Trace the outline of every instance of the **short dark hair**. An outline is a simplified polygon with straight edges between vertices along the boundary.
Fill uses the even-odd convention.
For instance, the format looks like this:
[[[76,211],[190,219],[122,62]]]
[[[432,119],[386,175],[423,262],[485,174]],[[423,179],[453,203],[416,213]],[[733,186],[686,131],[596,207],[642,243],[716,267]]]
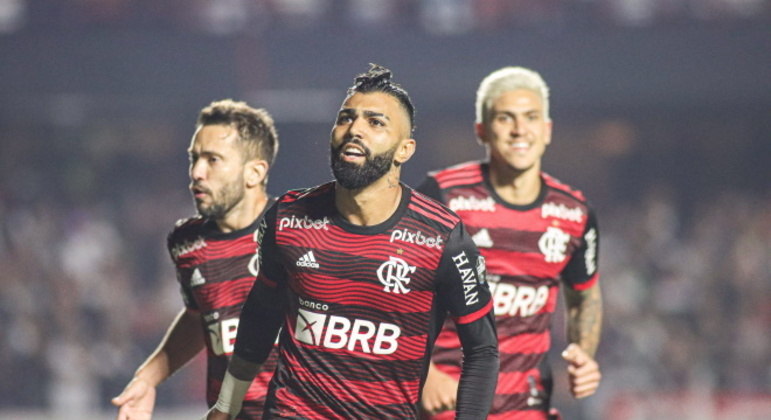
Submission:
[[[213,102],[201,110],[197,119],[197,127],[208,125],[231,125],[237,130],[240,140],[244,146],[245,154],[245,161],[257,158],[267,161],[271,168],[277,154],[279,145],[277,132],[275,128],[273,118],[264,108],[252,108],[247,103],[234,101],[230,99],[225,99]]]
[[[348,88],[347,93],[349,97],[356,93],[361,93],[382,92],[390,95],[397,99],[403,108],[408,113],[410,124],[410,134],[415,130],[415,109],[406,90],[398,84],[391,81],[392,74],[391,70],[376,64],[370,63],[370,69],[365,73],[359,74],[354,80],[354,84]]]

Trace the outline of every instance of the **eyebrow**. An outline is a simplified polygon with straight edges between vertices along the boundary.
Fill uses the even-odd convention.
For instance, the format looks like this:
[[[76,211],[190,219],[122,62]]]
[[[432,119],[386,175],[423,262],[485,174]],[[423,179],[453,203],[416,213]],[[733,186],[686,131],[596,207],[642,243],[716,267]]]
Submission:
[[[390,121],[390,117],[382,113],[373,111],[364,110],[363,113],[365,117],[380,117]],[[339,115],[354,115],[357,113],[355,109],[351,108],[344,108],[340,110]]]

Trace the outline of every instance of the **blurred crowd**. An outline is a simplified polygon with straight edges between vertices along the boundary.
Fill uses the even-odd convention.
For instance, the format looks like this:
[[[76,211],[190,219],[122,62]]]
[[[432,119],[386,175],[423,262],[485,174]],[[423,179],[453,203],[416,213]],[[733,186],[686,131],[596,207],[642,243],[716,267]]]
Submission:
[[[323,26],[355,25],[374,30],[417,28],[437,34],[454,34],[475,31],[493,31],[508,27],[541,27],[553,31],[565,26],[608,26],[641,27],[664,24],[682,24],[704,22],[744,23],[754,21],[767,21],[771,15],[771,6],[769,0],[218,0],[175,0],[160,2],[149,0],[0,0],[0,32],[11,32],[43,26],[81,27],[85,25],[106,26],[153,26],[185,31],[198,30],[218,34],[224,34],[283,26],[299,28],[317,28]]]
[[[190,125],[121,122],[113,126],[71,128],[51,138],[46,130],[21,129],[3,142],[4,153],[0,154],[0,321],[4,327],[0,331],[0,408],[22,407],[72,411],[107,410],[109,397],[118,392],[141,360],[154,348],[169,321],[182,306],[173,270],[164,246],[165,236],[176,219],[189,215],[194,207],[186,190],[185,142]],[[586,418],[621,418],[607,411],[628,394],[702,392],[718,395],[768,394],[771,387],[771,341],[768,334],[771,317],[771,194],[726,187],[682,191],[676,184],[659,179],[642,182],[641,193],[622,198],[613,194],[599,194],[597,203],[602,230],[601,267],[606,306],[604,337],[598,356],[606,378]],[[170,407],[202,401],[203,387],[200,360],[161,388],[160,407]],[[555,333],[558,344],[562,334],[559,326]]]
[[[771,419],[771,172],[768,165],[768,119],[763,105],[701,107],[673,102],[666,107],[658,103],[640,111],[613,109],[615,115],[631,114],[630,120],[585,114],[555,121],[555,140],[545,159],[547,171],[586,191],[598,212],[601,232],[600,266],[606,311],[603,338],[598,355],[605,379],[596,396],[577,407],[559,384],[556,401],[569,419]],[[187,191],[186,143],[192,133],[193,112],[178,110],[185,97],[161,98],[120,105],[120,98],[102,97],[98,105],[78,106],[81,97],[67,94],[61,103],[37,105],[61,92],[70,76],[56,74],[47,89],[27,86],[0,106],[0,313],[0,419],[8,409],[38,409],[76,413],[109,410],[109,403],[164,334],[164,329],[183,305],[164,241],[175,220],[192,214],[192,201]],[[384,29],[415,27],[442,34],[491,31],[512,26],[553,28],[595,25],[634,27],[705,22],[724,25],[771,21],[770,0],[189,0],[0,0],[0,34],[37,30],[43,27],[119,31],[121,27],[147,26],[225,34],[279,25],[313,29],[320,25],[360,25]],[[411,165],[416,173],[479,156],[471,138],[458,137],[471,117],[447,114],[440,123],[420,122],[421,152]],[[203,361],[199,359],[159,388],[159,406],[168,408],[203,403]],[[287,170],[273,173],[269,190],[274,195],[294,186],[298,171],[315,151],[295,150],[283,142],[277,166]],[[703,408],[704,397],[716,407],[749,397],[749,411],[767,410],[757,417],[686,410],[692,417],[671,415],[674,409],[693,399]],[[314,138],[321,154],[328,124],[289,127],[278,121],[281,137]],[[555,348],[560,348],[564,327],[556,316]],[[656,405],[670,409],[668,415],[654,415]],[[23,100],[45,92],[38,101]],[[108,109],[95,118],[94,108]]]

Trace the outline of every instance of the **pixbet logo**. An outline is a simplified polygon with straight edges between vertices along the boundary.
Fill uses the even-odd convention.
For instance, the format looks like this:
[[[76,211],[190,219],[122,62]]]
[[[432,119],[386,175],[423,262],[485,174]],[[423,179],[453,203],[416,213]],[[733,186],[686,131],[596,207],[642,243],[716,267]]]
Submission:
[[[488,197],[481,199],[471,196],[469,197],[459,196],[449,200],[448,207],[454,211],[478,211],[495,212],[495,202],[492,197]]]
[[[557,204],[549,202],[542,205],[541,210],[541,217],[544,218],[553,217],[576,222],[581,222],[583,218],[583,213],[582,209],[577,207],[573,208],[569,208],[563,204]]]
[[[377,324],[369,320],[353,319],[335,315],[329,315],[298,309],[294,338],[300,342],[310,345],[333,349],[345,349],[349,351],[380,355],[388,355],[394,353],[398,347],[398,338],[401,332],[400,328],[396,325],[388,323],[381,323]]]
[[[400,241],[404,242],[428,247],[429,248],[435,248],[441,250],[442,246],[443,240],[438,234],[436,237],[428,237],[419,230],[413,232],[405,228],[406,229],[397,230],[393,231],[390,238],[390,242]]]
[[[279,231],[283,230],[284,228],[291,229],[305,229],[328,230],[329,219],[326,216],[322,219],[311,219],[306,215],[300,219],[293,215],[290,217],[285,217],[280,219],[279,224]]]

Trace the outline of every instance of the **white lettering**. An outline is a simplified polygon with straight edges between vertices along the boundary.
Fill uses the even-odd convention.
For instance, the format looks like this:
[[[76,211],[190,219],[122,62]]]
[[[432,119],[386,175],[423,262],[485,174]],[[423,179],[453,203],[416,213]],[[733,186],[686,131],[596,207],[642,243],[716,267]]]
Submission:
[[[352,320],[342,316],[320,314],[299,308],[295,330],[295,338],[302,343],[332,349],[346,349],[351,352],[359,352],[369,354],[386,355],[394,353],[398,348],[398,338],[402,332],[397,325],[383,322],[378,324],[368,320],[358,319]]]
[[[469,306],[478,302],[478,296],[477,285],[481,282],[479,282],[475,272],[470,263],[465,251],[464,251],[452,258],[461,277],[463,284],[465,305]]]
[[[496,316],[501,316],[505,315],[526,317],[534,315],[543,309],[548,300],[549,294],[549,290],[548,286],[543,285],[536,288],[524,285],[516,286],[506,283],[490,283],[491,291],[493,295],[494,303],[494,312]]]
[[[487,197],[483,199],[475,197],[468,197],[460,196],[454,198],[449,201],[448,206],[452,211],[484,211],[491,212],[495,211],[495,200],[491,197]]]
[[[585,257],[585,264],[588,275],[593,275],[597,268],[597,234],[596,229],[592,228],[585,234],[584,239],[586,241],[587,247],[584,257]]]
[[[550,202],[542,204],[541,213],[542,218],[555,217],[561,219],[572,221],[580,223],[583,219],[584,213],[581,208],[576,207],[574,208],[569,208],[563,204],[557,204]]]
[[[190,253],[207,246],[206,242],[200,237],[196,239],[197,240],[184,242],[172,248],[171,253],[175,259],[183,255]]]
[[[229,318],[212,324],[207,328],[209,333],[213,353],[218,356],[225,355],[229,355],[233,353],[239,322],[239,318]]]
[[[438,235],[435,237],[428,237],[419,230],[412,232],[406,228],[404,229],[393,231],[390,238],[390,242],[398,241],[415,244],[431,248],[442,249],[443,239]]]
[[[284,228],[291,229],[305,229],[328,230],[329,219],[326,216],[322,219],[311,219],[306,215],[300,218],[293,215],[290,217],[285,217],[280,219],[279,224],[279,229],[281,232]]]

